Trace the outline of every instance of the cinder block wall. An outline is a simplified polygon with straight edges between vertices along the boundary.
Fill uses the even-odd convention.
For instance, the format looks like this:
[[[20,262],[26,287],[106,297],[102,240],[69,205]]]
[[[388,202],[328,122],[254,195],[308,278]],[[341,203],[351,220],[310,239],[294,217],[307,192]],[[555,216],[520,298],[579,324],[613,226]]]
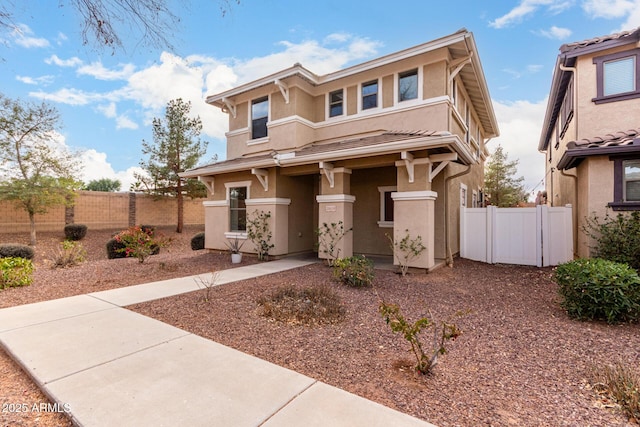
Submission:
[[[177,224],[177,203],[175,199],[170,197],[156,198],[148,195],[136,193],[122,193],[87,191],[79,191],[72,209],[61,206],[50,208],[48,213],[43,215],[36,215],[36,231],[58,231],[63,229],[67,221],[86,225],[91,229],[116,229],[141,224],[158,226],[173,225]],[[29,231],[29,219],[27,214],[23,209],[16,209],[14,202],[0,201],[0,232],[4,233]],[[204,225],[204,208],[202,204],[203,199],[194,199],[184,198],[184,225]]]

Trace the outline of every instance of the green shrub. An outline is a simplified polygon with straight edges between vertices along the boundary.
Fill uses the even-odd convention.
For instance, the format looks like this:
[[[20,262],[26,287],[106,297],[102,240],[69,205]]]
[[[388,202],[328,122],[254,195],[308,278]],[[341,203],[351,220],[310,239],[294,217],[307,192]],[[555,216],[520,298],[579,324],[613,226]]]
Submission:
[[[64,240],[60,245],[54,255],[52,268],[73,266],[77,265],[85,261],[86,257],[86,251],[80,243],[76,241]]]
[[[594,214],[592,217],[586,219],[586,224],[583,228],[583,231],[596,242],[594,249],[596,257],[616,262],[625,263],[640,272],[640,212],[635,211],[630,213],[619,213],[616,217],[612,217],[607,214],[602,220]]]
[[[191,249],[195,251],[196,250],[201,250],[205,248],[205,234],[204,232],[200,232],[193,236],[190,243],[191,245]]]
[[[106,247],[107,255],[108,259],[112,259],[123,258],[127,257],[127,254],[123,251],[126,247],[124,243],[117,241],[114,237],[106,243]]]
[[[136,257],[141,264],[150,256],[158,254],[161,246],[165,246],[170,240],[156,234],[153,229],[147,226],[133,226],[117,234],[114,238],[117,242],[125,246],[116,250],[123,253],[128,257]]]
[[[342,258],[336,259],[333,263],[333,271],[334,277],[346,285],[354,287],[360,287],[371,286],[374,278],[374,266],[372,261],[364,256],[359,255],[346,258]]]
[[[17,258],[21,258],[31,260],[33,259],[35,254],[33,248],[29,246],[18,244],[2,244],[0,247],[0,258],[10,258],[8,257]]]
[[[78,241],[83,239],[86,235],[87,231],[87,226],[83,224],[67,224],[64,228],[64,232],[66,240],[74,241]]]
[[[555,271],[554,278],[559,286],[558,292],[562,298],[561,305],[571,317],[582,320],[605,320],[609,323],[615,323],[623,321],[637,319],[640,315],[640,278],[635,270],[624,264],[601,259],[579,259],[559,265]]]
[[[33,264],[31,260],[20,257],[8,257],[6,258],[0,258],[0,289],[4,289],[10,287],[28,286],[32,283],[33,279],[32,275],[33,271]]]

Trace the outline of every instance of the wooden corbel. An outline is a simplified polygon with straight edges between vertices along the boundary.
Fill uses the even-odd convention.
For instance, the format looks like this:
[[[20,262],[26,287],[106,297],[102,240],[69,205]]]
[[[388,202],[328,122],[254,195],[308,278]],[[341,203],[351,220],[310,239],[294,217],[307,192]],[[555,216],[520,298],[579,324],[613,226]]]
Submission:
[[[256,176],[258,180],[263,187],[264,191],[268,191],[268,171],[265,169],[252,168],[251,173]]]

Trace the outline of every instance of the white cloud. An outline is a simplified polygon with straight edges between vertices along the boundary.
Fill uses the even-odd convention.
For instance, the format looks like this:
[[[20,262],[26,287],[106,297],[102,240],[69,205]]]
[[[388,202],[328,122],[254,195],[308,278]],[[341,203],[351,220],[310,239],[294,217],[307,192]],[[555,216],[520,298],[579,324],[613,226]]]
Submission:
[[[139,167],[130,167],[123,171],[115,171],[107,159],[106,153],[100,152],[94,149],[89,149],[80,154],[81,161],[84,166],[81,176],[81,180],[87,183],[92,180],[98,180],[103,178],[116,179],[121,182],[121,191],[128,191],[132,183],[135,183],[134,173],[140,173],[145,172]]]
[[[572,32],[571,30],[564,28],[553,26],[546,30],[540,30],[540,34],[547,38],[554,39],[562,40],[567,38],[571,36]]]
[[[77,57],[73,57],[66,60],[60,58],[55,54],[45,60],[45,63],[59,66],[64,67],[73,67],[82,65],[83,61]]]
[[[116,121],[116,129],[130,129],[134,130],[139,128],[138,124],[128,117],[124,115],[118,115]]]
[[[17,75],[15,79],[23,83],[31,85],[47,85],[53,82],[54,78],[55,77],[47,75],[38,77],[23,76]]]
[[[77,74],[91,76],[99,80],[125,80],[133,74],[135,70],[135,66],[132,64],[121,64],[119,69],[109,69],[104,67],[101,62],[95,62],[91,64],[81,66],[76,70]]]
[[[617,19],[624,18],[625,20],[617,31],[630,30],[640,26],[640,0],[585,0],[582,5],[585,12],[592,18]]]
[[[491,153],[499,143],[508,155],[510,160],[519,160],[517,177],[524,176],[525,189],[531,191],[543,179],[545,171],[545,157],[537,149],[543,120],[546,108],[547,99],[537,102],[522,101],[508,102],[493,101],[493,103],[500,129],[501,136],[490,141],[488,146]],[[536,191],[541,189],[540,185]]]
[[[518,23],[528,16],[533,14],[542,6],[548,6],[548,10],[553,13],[558,13],[570,7],[572,2],[568,1],[548,0],[521,0],[520,3],[506,14],[490,22],[489,25],[494,28],[499,29]]]
[[[40,98],[44,100],[71,105],[86,105],[93,101],[103,99],[102,95],[94,93],[85,92],[77,89],[72,89],[64,88],[52,93],[45,92],[41,91],[28,93],[30,97]]]
[[[27,25],[23,24],[19,24],[13,29],[15,30],[11,33],[15,43],[20,46],[27,48],[41,48],[50,46],[49,41],[44,38],[32,37],[34,33]]]

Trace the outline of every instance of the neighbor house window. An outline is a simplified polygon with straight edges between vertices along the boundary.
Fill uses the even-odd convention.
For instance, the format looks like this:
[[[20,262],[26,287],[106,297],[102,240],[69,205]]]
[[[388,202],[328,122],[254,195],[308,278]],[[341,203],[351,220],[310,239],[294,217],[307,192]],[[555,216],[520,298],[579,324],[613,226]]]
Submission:
[[[608,205],[615,210],[640,210],[640,158],[611,158],[614,162],[614,200]]]
[[[467,186],[464,184],[460,184],[460,206],[462,207],[466,207],[467,205]]]
[[[398,74],[398,85],[399,95],[398,100],[401,101],[409,100],[418,98],[418,69]]]
[[[623,194],[625,202],[640,202],[640,160],[627,160],[623,162],[623,178],[624,184],[623,188],[624,194]]]
[[[607,55],[600,57],[594,58],[592,62],[596,65],[597,83],[597,97],[593,99],[596,104],[636,98],[640,97],[640,74],[638,70],[640,63],[640,49],[633,49],[633,50]]]
[[[230,187],[229,190],[230,223],[230,231],[235,232],[246,232],[246,202],[248,190],[248,187],[242,187]]]
[[[386,227],[388,228],[393,227],[394,215],[394,202],[391,196],[393,192],[397,191],[397,186],[385,186],[381,187],[377,187],[380,194],[380,219],[377,224],[381,227]]]
[[[343,103],[344,99],[343,90],[342,89],[331,92],[329,95],[329,117],[339,116],[343,114]]]
[[[376,108],[378,104],[378,80],[373,81],[362,84],[362,110]]]
[[[251,125],[252,139],[257,139],[267,137],[267,126],[269,106],[268,97],[253,100],[251,106]]]

